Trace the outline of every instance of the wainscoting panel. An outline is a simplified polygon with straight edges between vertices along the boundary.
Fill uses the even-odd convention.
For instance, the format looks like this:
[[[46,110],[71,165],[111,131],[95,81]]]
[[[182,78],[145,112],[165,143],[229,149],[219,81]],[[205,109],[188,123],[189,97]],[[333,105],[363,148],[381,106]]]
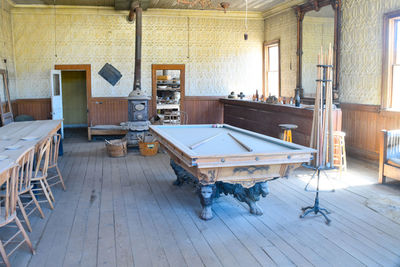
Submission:
[[[395,129],[400,129],[400,112],[386,111],[381,111],[378,105],[346,104],[342,103],[341,107],[343,115],[343,131],[346,132],[346,147],[349,154],[360,158],[364,158],[375,161],[378,160],[379,154],[379,137],[382,129],[390,130]]]
[[[108,97],[110,98],[92,98],[89,103],[89,115],[91,123],[90,124],[91,126],[98,125],[119,125],[120,123],[128,120],[128,116],[127,112],[128,108],[128,102],[126,98]]]
[[[223,104],[218,100],[222,97],[218,96],[214,97],[215,96],[185,96],[184,103],[184,110],[187,114],[188,118],[188,124],[198,124],[219,123],[223,123]]]
[[[105,97],[103,98],[91,98],[88,105],[89,113],[89,125],[119,125],[120,123],[128,120],[127,109],[128,111],[128,103],[126,98],[112,97]],[[223,123],[223,106],[219,101],[220,97],[210,96],[186,96],[184,102],[184,110],[187,112],[190,124],[213,123]],[[44,98],[42,99],[19,99],[13,102],[13,108],[14,116],[24,114],[33,116],[35,120],[40,120],[51,119],[51,98]]]
[[[51,119],[51,99],[49,98],[41,98],[39,99],[20,99],[16,100],[14,105],[13,106],[14,117],[18,115],[28,115],[32,116],[36,120],[44,120]]]

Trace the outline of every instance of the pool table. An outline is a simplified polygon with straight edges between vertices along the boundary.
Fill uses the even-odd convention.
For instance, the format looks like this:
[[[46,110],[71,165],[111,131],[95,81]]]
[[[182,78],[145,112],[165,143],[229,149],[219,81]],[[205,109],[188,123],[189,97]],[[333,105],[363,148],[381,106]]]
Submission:
[[[225,124],[209,124],[205,125],[150,125],[150,130],[157,138],[160,143],[167,151],[171,158],[171,165],[177,176],[176,185],[180,185],[187,181],[192,180],[199,185],[200,201],[203,208],[200,217],[205,220],[212,219],[212,201],[222,193],[231,194],[240,201],[247,203],[252,214],[262,215],[262,210],[256,203],[261,196],[265,197],[268,193],[268,186],[267,181],[286,176],[289,170],[298,166],[302,163],[310,161],[315,150],[310,148],[299,145]]]

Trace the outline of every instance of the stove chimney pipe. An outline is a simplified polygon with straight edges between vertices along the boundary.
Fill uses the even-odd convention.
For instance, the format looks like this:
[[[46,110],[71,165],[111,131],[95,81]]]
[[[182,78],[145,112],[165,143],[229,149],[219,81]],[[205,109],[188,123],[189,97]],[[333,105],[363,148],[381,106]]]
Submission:
[[[141,57],[142,35],[142,9],[139,3],[140,2],[132,2],[131,5],[130,12],[128,16],[128,21],[133,21],[134,17],[136,17],[136,23],[135,46],[135,63],[134,78],[133,89],[129,96],[130,97],[140,94],[141,86]]]

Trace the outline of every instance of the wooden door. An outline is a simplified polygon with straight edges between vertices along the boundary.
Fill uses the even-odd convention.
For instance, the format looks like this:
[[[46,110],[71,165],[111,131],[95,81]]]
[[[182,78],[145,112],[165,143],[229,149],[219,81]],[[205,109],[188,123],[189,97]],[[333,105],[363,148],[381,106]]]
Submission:
[[[52,115],[52,119],[55,120],[63,120],[63,114],[62,95],[62,91],[61,74],[61,70],[51,70],[51,93]],[[61,124],[61,132],[62,138],[64,138],[63,121]]]

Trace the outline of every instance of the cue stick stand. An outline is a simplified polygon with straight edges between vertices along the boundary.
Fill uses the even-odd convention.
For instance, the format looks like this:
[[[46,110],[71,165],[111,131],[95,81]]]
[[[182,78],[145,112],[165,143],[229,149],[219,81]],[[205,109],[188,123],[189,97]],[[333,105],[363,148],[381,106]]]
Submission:
[[[309,165],[302,164],[303,166],[315,170],[305,187],[305,191],[316,193],[313,206],[308,206],[301,209],[303,213],[299,216],[302,218],[313,212],[316,216],[319,212],[325,219],[325,223],[329,225],[331,221],[327,215],[331,213],[327,209],[320,207],[319,200],[319,192],[335,192],[333,185],[331,190],[320,190],[320,182],[321,172],[323,172],[332,186],[331,181],[325,171],[333,169],[333,150],[333,139],[331,138],[333,133],[332,126],[332,87],[333,55],[332,48],[330,45],[327,58],[322,51],[318,57],[318,71],[316,99],[315,103],[310,146],[317,149],[316,160],[311,161]],[[316,190],[310,190],[309,185],[315,177],[317,180]]]

